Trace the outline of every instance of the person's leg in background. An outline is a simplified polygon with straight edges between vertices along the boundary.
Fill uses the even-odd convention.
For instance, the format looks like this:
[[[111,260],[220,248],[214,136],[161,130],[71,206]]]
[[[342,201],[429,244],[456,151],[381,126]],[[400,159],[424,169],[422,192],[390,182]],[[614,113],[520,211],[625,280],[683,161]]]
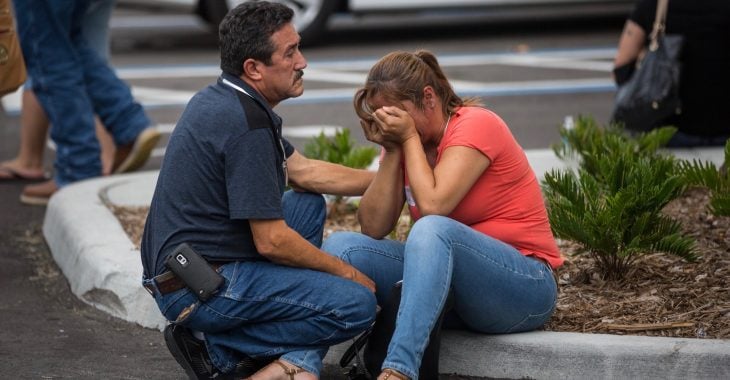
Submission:
[[[81,21],[88,5],[88,1],[78,0],[61,0],[57,1],[41,0],[16,0],[14,3],[16,12],[18,31],[28,71],[31,77],[33,90],[52,124],[51,137],[56,145],[55,171],[53,179],[31,188],[26,188],[21,196],[30,202],[49,198],[58,188],[73,182],[101,175],[101,166],[99,156],[99,145],[94,133],[94,115],[91,102],[85,90],[82,63],[74,48],[74,39],[81,39]]]
[[[82,33],[90,48],[95,52],[108,63],[110,55],[110,39],[109,24],[116,0],[97,0],[91,2],[86,12],[82,25]],[[116,150],[113,138],[106,130],[98,116],[95,120],[96,135],[101,147],[102,174],[107,175],[111,174],[113,162]]]
[[[44,112],[32,90],[26,89],[22,93],[22,106],[20,122],[20,134],[19,151],[15,158],[4,162],[0,163],[0,180],[22,179],[23,180],[41,180],[46,179],[46,175],[43,162],[43,155],[46,141],[48,126],[48,121]]]
[[[35,180],[46,179],[46,174],[44,168],[43,157],[49,124],[48,119],[31,88],[30,78],[22,93],[21,126],[19,152],[14,159],[0,163],[0,180],[11,179],[22,179]],[[109,23],[115,0],[99,0],[91,2],[83,20],[82,31],[89,44],[103,59],[108,60],[109,54]],[[95,121],[96,134],[101,146],[102,175],[110,174],[114,156],[115,148],[113,140],[103,127],[98,117]]]
[[[151,122],[141,105],[134,100],[128,85],[119,79],[106,60],[102,59],[89,45],[84,38],[75,37],[72,41],[83,68],[84,81],[87,93],[93,105],[94,110],[101,120],[106,129],[112,136],[117,148],[114,158],[114,163],[111,169],[113,173],[122,173],[135,170],[143,165],[149,157],[160,136],[159,132],[151,126]]]
[[[101,58],[108,62],[110,55],[110,39],[109,24],[116,0],[95,0],[90,3],[82,22],[82,33],[90,48],[96,52]]]
[[[38,0],[16,1],[19,33],[29,73],[34,78],[33,89],[52,123],[51,138],[56,143],[57,151],[55,166],[56,170],[53,180],[25,189],[21,197],[26,203],[45,202],[60,187],[72,182],[100,175],[99,145],[94,133],[94,111],[112,134],[118,147],[115,157],[113,172],[124,172],[134,170],[144,164],[159,139],[159,132],[149,127],[150,122],[139,104],[135,103],[129,89],[116,75],[103,59],[91,49],[82,34],[82,19],[89,4],[89,0],[68,0],[58,1]],[[43,64],[54,61],[54,65]]]

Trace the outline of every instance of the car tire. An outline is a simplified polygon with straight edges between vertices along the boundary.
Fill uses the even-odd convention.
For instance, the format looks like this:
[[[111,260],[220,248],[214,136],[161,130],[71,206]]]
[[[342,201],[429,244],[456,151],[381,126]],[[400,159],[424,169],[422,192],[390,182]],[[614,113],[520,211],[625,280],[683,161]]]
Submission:
[[[335,10],[339,0],[277,0],[293,8],[295,12],[295,17],[294,22],[301,37],[303,45],[311,45],[316,44],[320,41],[325,30],[330,16]],[[217,31],[218,26],[229,10],[228,0],[199,0],[196,11],[200,17],[208,23]]]

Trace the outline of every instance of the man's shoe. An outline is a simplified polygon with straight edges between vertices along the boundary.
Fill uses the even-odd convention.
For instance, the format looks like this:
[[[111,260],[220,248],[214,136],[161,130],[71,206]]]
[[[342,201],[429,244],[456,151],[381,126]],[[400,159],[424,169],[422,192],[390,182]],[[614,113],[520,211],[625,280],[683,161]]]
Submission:
[[[246,357],[236,365],[233,371],[226,374],[221,372],[212,364],[204,342],[194,337],[189,329],[178,325],[170,324],[164,329],[164,336],[166,344],[169,350],[178,363],[183,367],[189,379],[218,379],[222,380],[247,378],[277,358],[260,359],[260,360]]]
[[[131,172],[143,166],[149,158],[161,135],[159,131],[155,128],[150,127],[143,130],[132,143],[117,147],[112,168],[112,173],[117,174]]]
[[[220,377],[220,373],[211,363],[204,341],[198,339],[194,337],[189,329],[178,325],[170,324],[164,329],[164,339],[169,350],[178,363],[183,367],[189,379],[214,379]]]
[[[54,179],[37,184],[25,186],[20,197],[20,201],[25,204],[32,205],[48,205],[50,197],[59,189]]]

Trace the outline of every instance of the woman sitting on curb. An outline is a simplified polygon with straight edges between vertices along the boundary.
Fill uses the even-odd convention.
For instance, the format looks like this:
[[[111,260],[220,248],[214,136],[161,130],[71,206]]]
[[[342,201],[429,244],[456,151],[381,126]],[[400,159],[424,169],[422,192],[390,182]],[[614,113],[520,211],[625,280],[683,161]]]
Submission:
[[[355,94],[354,105],[367,139],[382,146],[383,152],[377,175],[362,198],[358,215],[362,233],[343,232],[332,234],[322,248],[350,263],[376,282],[378,302],[382,305],[395,282],[403,280],[402,296],[396,326],[379,379],[416,378],[430,332],[440,314],[449,293],[453,291],[454,309],[449,318],[456,316],[470,329],[485,333],[507,333],[533,330],[543,325],[554,312],[557,294],[553,270],[563,263],[551,231],[539,184],[522,150],[506,125],[496,114],[482,107],[473,99],[464,100],[456,95],[433,54],[425,50],[414,53],[396,52],[386,55],[371,69],[364,87]],[[415,222],[405,243],[384,239],[396,224],[406,201]]]

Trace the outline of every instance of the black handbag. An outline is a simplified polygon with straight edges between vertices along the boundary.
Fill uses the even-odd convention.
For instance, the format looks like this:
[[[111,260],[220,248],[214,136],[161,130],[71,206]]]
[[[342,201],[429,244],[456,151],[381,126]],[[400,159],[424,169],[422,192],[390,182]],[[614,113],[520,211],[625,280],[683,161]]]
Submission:
[[[398,281],[394,286],[386,303],[382,307],[372,327],[358,337],[343,355],[340,361],[340,366],[345,368],[355,361],[347,374],[349,380],[362,380],[375,379],[381,371],[381,367],[386,355],[389,344],[395,329],[396,321],[401,298],[402,281]],[[444,316],[453,308],[453,296],[450,294],[429,336],[429,342],[424,352],[419,370],[419,379],[426,380],[439,380],[439,370],[440,334]],[[362,356],[359,354],[362,349]]]
[[[635,71],[629,80],[618,88],[615,98],[615,103],[612,115],[612,121],[619,124],[623,124],[625,128],[638,132],[645,132],[664,125],[670,117],[681,113],[681,101],[679,95],[679,84],[681,64],[679,58],[684,37],[677,35],[664,35],[667,4],[668,0],[658,0],[656,16],[649,46],[643,58],[639,61]]]

